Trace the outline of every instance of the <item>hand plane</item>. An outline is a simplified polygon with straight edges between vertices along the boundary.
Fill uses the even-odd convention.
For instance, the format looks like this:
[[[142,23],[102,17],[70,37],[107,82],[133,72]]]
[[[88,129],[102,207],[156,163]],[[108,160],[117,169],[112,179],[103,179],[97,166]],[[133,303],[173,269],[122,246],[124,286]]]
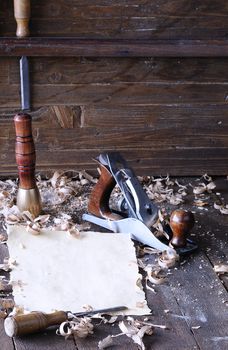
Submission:
[[[95,159],[99,163],[100,173],[99,180],[93,189],[89,198],[88,209],[89,214],[84,214],[83,219],[117,233],[129,233],[131,238],[151,247],[158,249],[160,251],[172,251],[176,250],[178,254],[186,254],[196,249],[197,245],[186,237],[187,232],[194,226],[194,217],[192,213],[184,210],[174,211],[171,216],[170,226],[166,227],[168,239],[163,241],[157,238],[153,232],[153,226],[158,219],[158,207],[148,197],[141,185],[137,177],[122,156],[118,152],[102,153]],[[109,205],[110,197],[113,190],[117,184],[121,192],[123,199],[120,205],[120,210],[111,209]]]

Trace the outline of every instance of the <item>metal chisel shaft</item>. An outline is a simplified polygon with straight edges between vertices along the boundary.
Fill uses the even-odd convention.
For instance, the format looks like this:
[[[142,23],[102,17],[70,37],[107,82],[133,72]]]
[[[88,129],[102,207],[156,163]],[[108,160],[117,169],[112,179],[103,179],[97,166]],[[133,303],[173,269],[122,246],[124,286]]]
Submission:
[[[30,90],[29,71],[29,65],[28,60],[26,56],[22,56],[20,60],[20,77],[21,97],[21,109],[24,111],[29,111],[30,109]]]

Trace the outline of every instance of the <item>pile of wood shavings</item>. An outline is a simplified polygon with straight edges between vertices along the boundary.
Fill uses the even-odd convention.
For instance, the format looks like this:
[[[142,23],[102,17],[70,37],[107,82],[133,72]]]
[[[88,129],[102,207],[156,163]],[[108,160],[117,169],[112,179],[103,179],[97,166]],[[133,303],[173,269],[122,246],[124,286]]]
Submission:
[[[109,319],[104,316],[101,316],[101,322],[100,320],[99,325],[103,322],[112,324],[117,323],[121,332],[115,335],[110,335],[103,339],[98,342],[98,349],[104,349],[114,345],[114,338],[122,336],[126,336],[132,339],[133,342],[138,345],[139,349],[145,350],[145,346],[143,340],[144,334],[151,335],[154,333],[154,328],[167,329],[167,327],[163,325],[157,325],[153,324],[146,318],[142,321],[129,316],[124,319],[119,320],[117,316],[112,317]],[[94,327],[91,318],[87,317],[81,318],[74,317],[73,320],[67,321],[62,323],[56,331],[57,335],[61,335],[67,339],[72,336],[80,338],[84,338],[88,336],[94,332]]]
[[[81,214],[87,210],[88,200],[88,195],[97,180],[85,172],[76,172],[75,176],[70,177],[68,172],[60,172],[56,171],[50,179],[42,179],[39,175],[37,181],[37,185],[41,194],[43,211],[45,214],[35,218],[28,212],[20,213],[16,205],[16,195],[18,187],[18,182],[15,180],[0,181],[0,214],[5,220],[6,224],[20,224],[27,225],[28,232],[35,234],[39,234],[42,228],[49,228],[57,230],[64,230],[69,232],[69,233],[77,236],[81,230],[85,230],[89,228],[88,223],[81,223]]]

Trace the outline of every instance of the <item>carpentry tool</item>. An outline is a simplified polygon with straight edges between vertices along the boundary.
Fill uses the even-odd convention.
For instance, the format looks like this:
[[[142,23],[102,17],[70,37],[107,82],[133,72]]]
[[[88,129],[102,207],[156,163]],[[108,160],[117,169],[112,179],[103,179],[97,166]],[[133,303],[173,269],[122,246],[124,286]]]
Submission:
[[[30,9],[30,0],[14,0],[14,15],[17,25],[16,36],[20,39],[29,36],[29,31]],[[20,73],[21,95],[21,103],[23,111],[30,110],[30,94],[29,71],[29,67],[28,60],[26,56],[22,56],[20,60]]]
[[[21,38],[29,36],[29,29],[30,11],[31,13],[30,4],[30,0],[14,0],[14,16],[16,20],[17,24],[17,28],[16,33],[17,37],[21,37]]]
[[[130,233],[132,238],[144,244],[162,251],[174,251],[174,248],[180,254],[186,254],[196,249],[197,245],[186,237],[186,235],[192,227],[194,223],[193,213],[182,211],[171,216],[172,225],[166,229],[168,240],[164,243],[153,234],[153,226],[158,218],[158,208],[147,196],[133,170],[129,168],[126,162],[118,152],[100,154],[96,160],[99,164],[100,170],[100,177],[90,196],[88,207],[89,214],[84,214],[83,219],[103,227],[117,233]],[[117,184],[120,188],[123,199],[120,205],[120,210],[114,210],[109,207],[109,201],[111,193]]]
[[[10,337],[20,336],[29,334],[43,331],[49,327],[59,325],[63,322],[67,321],[76,317],[92,316],[98,314],[102,314],[122,311],[128,308],[124,306],[117,306],[119,307],[106,308],[104,309],[88,311],[76,313],[72,313],[69,311],[58,311],[48,314],[41,312],[33,312],[26,314],[11,316],[7,317],[4,322],[4,326],[6,334]]]
[[[35,179],[35,149],[32,135],[31,116],[25,113],[19,113],[14,118],[16,134],[16,161],[18,166],[19,178],[20,182],[17,197],[17,205],[20,211],[30,211],[34,216],[38,216],[41,210],[41,201],[40,196]],[[14,14],[17,24],[17,29],[16,34],[18,38],[21,38],[29,36],[30,5],[30,0],[14,0]],[[29,70],[28,60],[26,56],[22,56],[20,60],[20,75],[21,97],[21,108],[23,112],[30,110],[30,93]]]
[[[36,185],[35,172],[35,158],[36,160],[35,149],[32,135],[31,116],[23,113],[18,113],[14,118],[16,137],[15,149],[16,157],[16,161],[18,166],[19,182],[19,187],[17,195],[17,206],[21,212],[26,211],[30,211],[35,217],[38,216],[41,211],[41,200],[39,191]]]

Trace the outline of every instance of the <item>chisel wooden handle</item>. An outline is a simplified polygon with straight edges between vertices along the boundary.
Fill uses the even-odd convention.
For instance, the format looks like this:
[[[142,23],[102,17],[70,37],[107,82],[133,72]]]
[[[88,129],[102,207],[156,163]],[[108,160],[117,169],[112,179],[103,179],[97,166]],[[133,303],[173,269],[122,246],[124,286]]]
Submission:
[[[18,113],[14,118],[15,127],[16,133],[16,142],[15,146],[16,160],[18,166],[19,180],[19,187],[17,195],[17,206],[21,212],[25,211],[29,211],[36,217],[40,214],[41,210],[41,200],[39,191],[36,185],[35,172],[35,163],[36,159],[35,150],[32,134],[31,117],[30,115],[22,113]]]
[[[14,14],[17,24],[17,28],[16,33],[17,37],[25,37],[29,36],[29,30],[30,10],[30,0],[14,0]]]
[[[191,211],[181,210],[176,210],[171,214],[170,221],[170,226],[172,230],[173,235],[171,241],[172,246],[177,247],[182,247],[186,246],[187,240],[187,235],[189,232],[193,227],[195,222],[193,213]]]
[[[32,131],[31,116],[23,113],[18,113],[20,114],[15,115],[14,120],[16,135],[15,151],[20,183],[20,188],[25,189],[32,189],[36,187],[35,172],[35,164],[36,160],[35,149],[32,135]]]
[[[67,320],[67,313],[63,311],[59,311],[47,314],[40,312],[34,312],[27,314],[12,316],[7,317],[4,322],[4,326],[6,334],[10,337],[21,336],[38,332],[43,331],[47,328],[51,326],[59,325],[63,322]]]

